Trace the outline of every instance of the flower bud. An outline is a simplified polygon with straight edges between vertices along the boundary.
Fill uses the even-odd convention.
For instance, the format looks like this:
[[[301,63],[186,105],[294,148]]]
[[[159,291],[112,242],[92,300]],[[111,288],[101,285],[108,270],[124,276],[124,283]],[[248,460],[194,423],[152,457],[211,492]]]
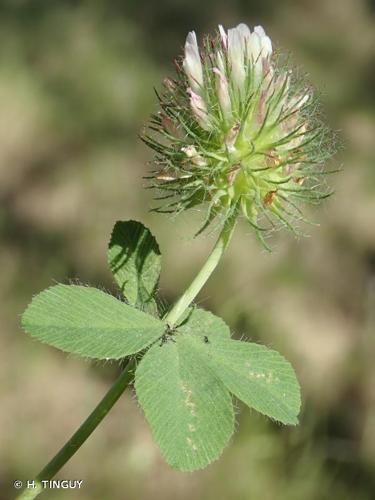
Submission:
[[[167,77],[165,77],[163,82],[164,86],[172,93],[176,90],[176,86],[175,82],[171,79]]]
[[[166,131],[167,132],[171,135],[173,136],[177,136],[178,132],[175,124],[173,120],[167,115],[163,112],[158,113],[160,116],[162,125]]]
[[[230,152],[234,152],[236,151],[235,144],[236,141],[241,127],[241,123],[240,122],[236,122],[227,133],[225,137],[225,143],[227,147]]]
[[[207,163],[203,157],[198,153],[194,145],[188,145],[190,146],[182,147],[181,149],[191,161],[194,165],[202,167],[203,166],[207,165]]]

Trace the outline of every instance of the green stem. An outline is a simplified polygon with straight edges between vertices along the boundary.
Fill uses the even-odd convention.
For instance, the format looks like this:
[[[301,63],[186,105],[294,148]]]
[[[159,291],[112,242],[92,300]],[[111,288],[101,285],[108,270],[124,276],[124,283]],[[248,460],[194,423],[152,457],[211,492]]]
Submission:
[[[180,298],[174,305],[164,318],[164,320],[171,328],[175,325],[185,311],[193,301],[204,285],[218,264],[223,254],[229,243],[235,227],[236,221],[236,217],[232,215],[225,224],[214,247],[205,263],[183,295]]]
[[[104,397],[97,406],[64,446],[60,450],[36,477],[35,482],[35,487],[23,490],[17,498],[19,500],[31,500],[37,497],[44,490],[42,480],[50,480],[78,450],[100,423],[122,394],[132,379],[134,374],[135,360],[129,361],[124,370]],[[218,264],[223,254],[229,243],[235,227],[236,218],[234,217],[228,219],[214,247],[200,271],[185,292],[166,315],[163,320],[171,327],[174,326],[202,288]]]
[[[43,490],[42,480],[48,480],[52,478],[78,450],[105,417],[127,387],[131,380],[134,374],[135,360],[130,360],[118,378],[97,406],[79,428],[60,450],[36,477],[34,486],[21,492],[17,499],[27,500],[31,500],[37,497]]]

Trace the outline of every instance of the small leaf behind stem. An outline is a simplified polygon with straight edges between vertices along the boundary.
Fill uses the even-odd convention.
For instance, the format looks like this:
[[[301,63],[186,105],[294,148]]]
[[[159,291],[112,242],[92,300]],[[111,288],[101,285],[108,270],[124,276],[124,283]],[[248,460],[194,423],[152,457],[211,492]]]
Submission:
[[[155,238],[145,226],[139,222],[130,220],[131,221],[117,221],[114,227],[109,244],[108,253],[108,260],[109,266],[119,287],[129,303],[143,309],[155,312],[155,305],[153,299],[155,294],[159,279],[161,267],[161,254]]]

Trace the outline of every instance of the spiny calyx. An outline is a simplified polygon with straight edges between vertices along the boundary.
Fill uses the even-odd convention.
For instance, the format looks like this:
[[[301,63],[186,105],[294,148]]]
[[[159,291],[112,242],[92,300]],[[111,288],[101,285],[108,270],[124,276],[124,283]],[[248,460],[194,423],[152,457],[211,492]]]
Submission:
[[[160,111],[152,116],[150,126],[142,139],[156,152],[155,169],[150,177],[152,186],[163,192],[157,199],[162,202],[156,211],[179,212],[205,202],[208,210],[205,227],[219,214],[223,219],[241,212],[261,237],[262,231],[282,225],[296,232],[296,221],[304,219],[299,206],[300,201],[316,202],[330,193],[321,186],[324,163],[331,153],[327,131],[316,116],[317,105],[313,90],[298,82],[293,72],[273,56],[272,42],[259,25],[252,32],[244,23],[226,32],[221,25],[213,37],[207,36],[200,50],[194,31],[187,35],[184,57],[176,62],[177,78],[164,80],[164,92],[159,96]]]

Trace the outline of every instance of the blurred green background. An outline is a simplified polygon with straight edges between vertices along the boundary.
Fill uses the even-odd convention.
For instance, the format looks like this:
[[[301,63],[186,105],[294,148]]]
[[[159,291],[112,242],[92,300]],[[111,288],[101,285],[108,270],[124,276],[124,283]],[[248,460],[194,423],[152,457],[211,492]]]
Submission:
[[[223,263],[199,297],[199,304],[224,317],[235,333],[278,349],[293,362],[303,388],[304,405],[299,428],[282,428],[238,404],[238,431],[220,460],[203,471],[187,474],[172,471],[163,461],[132,393],[123,396],[106,420],[57,477],[84,480],[82,491],[49,491],[44,498],[89,500],[201,499],[266,500],[375,499],[375,91],[375,0],[232,0],[84,1],[0,0],[0,277],[1,359],[0,368],[0,500],[14,497],[13,479],[30,479],[53,455],[97,403],[117,374],[117,365],[94,365],[34,342],[20,331],[20,315],[33,294],[57,281],[75,279],[116,292],[106,265],[106,245],[115,220],[135,218],[147,224],[158,238],[165,259],[160,291],[165,300],[175,300],[200,266],[214,240],[214,234],[192,239],[198,222],[189,214],[175,219],[149,214],[152,194],[143,188],[151,154],[138,139],[138,132],[156,106],[154,92],[166,74],[173,75],[172,60],[182,49],[187,31],[195,28],[200,36],[220,23],[230,28],[242,20],[250,25],[262,24],[277,46],[286,50],[320,90],[327,120],[344,144],[331,167],[344,164],[343,172],[329,179],[337,194],[311,215],[321,226],[308,229],[312,237],[299,241],[281,233],[273,241],[274,253],[264,252],[246,225],[239,228]]]

